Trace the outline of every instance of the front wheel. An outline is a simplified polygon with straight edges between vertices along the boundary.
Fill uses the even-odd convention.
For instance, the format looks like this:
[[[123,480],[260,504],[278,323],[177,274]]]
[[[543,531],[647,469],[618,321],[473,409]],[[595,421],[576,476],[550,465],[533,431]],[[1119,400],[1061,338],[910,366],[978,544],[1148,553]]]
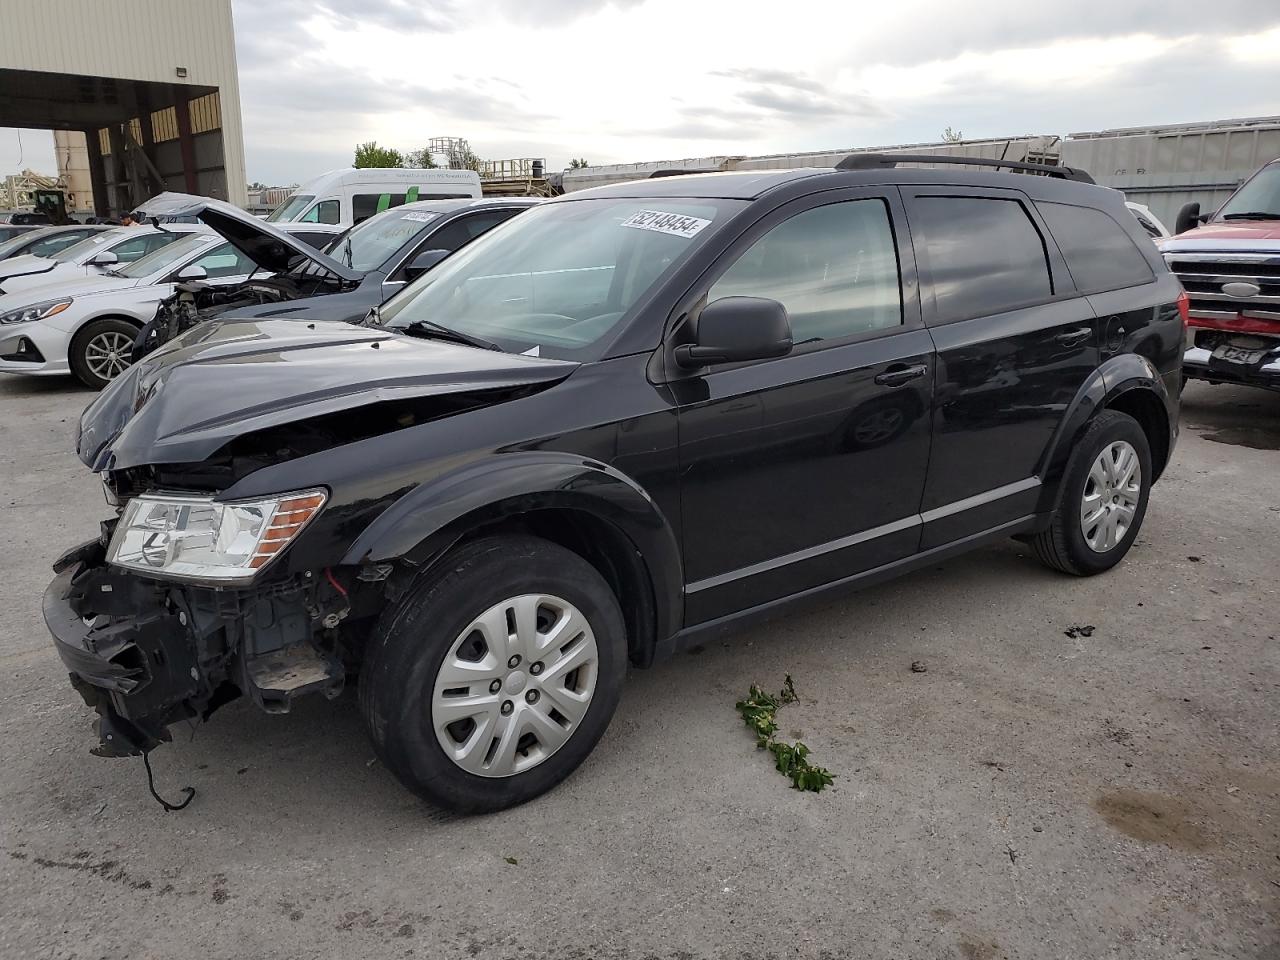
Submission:
[[[378,757],[409,789],[443,808],[470,813],[497,811],[530,800],[567,778],[587,756],[606,729],[617,704],[626,661],[626,632],[615,595],[600,574],[577,554],[537,537],[489,537],[466,544],[440,563],[377,628],[367,650],[360,680],[361,704]]]
[[[1136,538],[1146,513],[1153,473],[1150,449],[1146,435],[1136,420],[1123,412],[1104,410],[1093,420],[1071,453],[1064,474],[1059,500],[1050,527],[1030,539],[1040,559],[1054,569],[1077,575],[1091,575],[1110,569],[1123,558]]]
[[[90,322],[77,332],[71,343],[68,358],[71,371],[82,383],[100,391],[121,374],[131,364],[133,344],[139,328],[123,320],[112,318],[105,318]]]

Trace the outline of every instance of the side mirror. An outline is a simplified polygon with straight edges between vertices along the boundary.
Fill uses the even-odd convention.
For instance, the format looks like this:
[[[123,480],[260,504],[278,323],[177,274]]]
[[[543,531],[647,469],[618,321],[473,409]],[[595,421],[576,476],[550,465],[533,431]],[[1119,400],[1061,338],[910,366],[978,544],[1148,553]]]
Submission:
[[[406,265],[405,272],[407,279],[412,281],[436,265],[450,255],[452,251],[441,249],[428,249],[416,255],[410,263]]]
[[[750,297],[725,297],[706,305],[698,316],[694,343],[677,346],[674,352],[676,362],[682,367],[697,368],[712,364],[738,362],[782,357],[790,353],[793,345],[789,316],[784,305],[775,300]]]
[[[202,281],[207,279],[207,271],[203,267],[196,265],[188,265],[180,270],[176,275],[175,279],[181,282]]]
[[[1203,220],[1200,213],[1200,203],[1192,201],[1183,205],[1177,215],[1175,225],[1175,234],[1181,234],[1198,226]]]
[[[87,265],[98,267],[108,267],[116,265],[119,262],[116,254],[110,251],[103,251],[94,255],[87,261]]]

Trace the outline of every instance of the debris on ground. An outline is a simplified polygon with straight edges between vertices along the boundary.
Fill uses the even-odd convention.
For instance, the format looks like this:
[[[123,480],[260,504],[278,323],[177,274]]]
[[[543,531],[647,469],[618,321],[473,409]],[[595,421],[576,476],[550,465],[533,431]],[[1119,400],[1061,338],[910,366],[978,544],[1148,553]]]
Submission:
[[[1074,639],[1081,637],[1091,637],[1095,629],[1094,625],[1074,625],[1067,628],[1064,632],[1066,637]]]
[[[755,732],[757,749],[767,750],[774,756],[776,769],[791,780],[794,789],[818,792],[833,783],[833,775],[826,769],[812,765],[808,760],[809,748],[799,741],[790,744],[774,739],[778,729],[776,713],[780,706],[799,700],[790,674],[785,677],[782,691],[776,696],[753,684],[746,699],[736,703],[735,707],[743,718],[745,724]]]
[[[1017,856],[1018,856],[1017,852],[1010,844],[1006,844],[1006,851],[1011,864],[1016,865]]]
[[[1195,555],[1189,555],[1187,558],[1188,561],[1197,563],[1202,561],[1202,557]]]
[[[927,665],[922,661],[917,660],[912,662],[910,666],[911,673],[923,673],[927,671]]]
[[[510,865],[518,865],[518,861],[516,857],[507,856],[503,858],[506,863]]]

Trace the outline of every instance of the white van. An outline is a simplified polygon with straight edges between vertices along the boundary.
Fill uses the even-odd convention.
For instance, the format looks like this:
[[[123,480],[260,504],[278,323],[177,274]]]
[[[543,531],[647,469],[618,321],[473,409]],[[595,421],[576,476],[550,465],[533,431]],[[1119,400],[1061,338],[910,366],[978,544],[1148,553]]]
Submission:
[[[272,222],[310,222],[350,226],[386,209],[417,200],[477,198],[482,196],[479,174],[471,170],[398,168],[346,168],[321,175],[294,192],[265,219]]]

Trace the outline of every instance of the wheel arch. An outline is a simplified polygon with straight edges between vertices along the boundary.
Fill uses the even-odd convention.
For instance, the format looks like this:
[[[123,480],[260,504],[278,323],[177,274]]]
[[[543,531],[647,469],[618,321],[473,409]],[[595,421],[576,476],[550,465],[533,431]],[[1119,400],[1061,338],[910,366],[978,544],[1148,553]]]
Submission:
[[[578,553],[598,570],[618,596],[627,623],[631,660],[644,666],[651,662],[656,641],[677,631],[682,621],[683,582],[682,567],[675,533],[656,504],[634,481],[607,465],[578,456],[527,452],[502,454],[417,486],[385,511],[354,542],[341,561],[345,565],[392,563],[397,571],[390,582],[393,593],[401,592],[460,544],[478,537],[509,531],[537,535]]]
[[[1171,413],[1176,407],[1160,374],[1147,358],[1136,354],[1126,353],[1108,359],[1092,372],[1071,401],[1047,450],[1038,473],[1043,483],[1039,512],[1046,514],[1056,506],[1057,492],[1072,448],[1096,416],[1103,410],[1115,410],[1132,416],[1139,422],[1148,438],[1153,462],[1153,481],[1159,478],[1171,455],[1175,436]]]

